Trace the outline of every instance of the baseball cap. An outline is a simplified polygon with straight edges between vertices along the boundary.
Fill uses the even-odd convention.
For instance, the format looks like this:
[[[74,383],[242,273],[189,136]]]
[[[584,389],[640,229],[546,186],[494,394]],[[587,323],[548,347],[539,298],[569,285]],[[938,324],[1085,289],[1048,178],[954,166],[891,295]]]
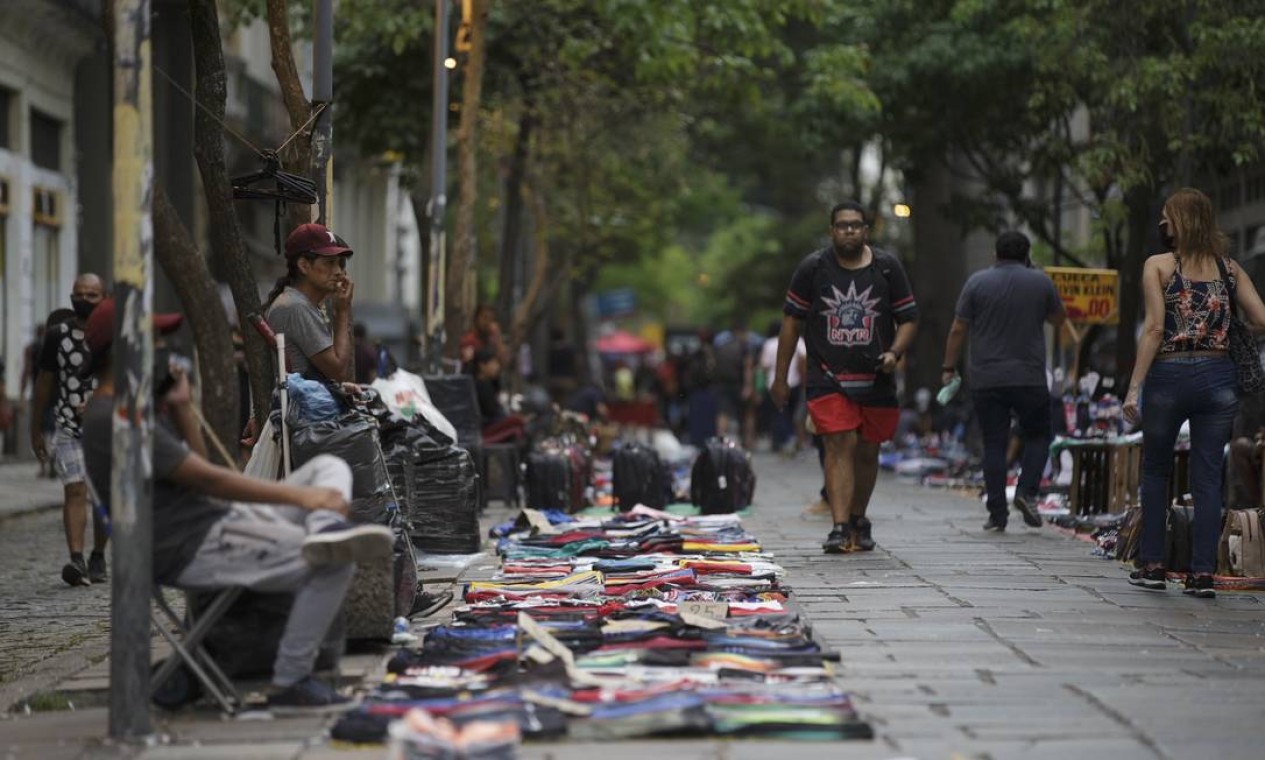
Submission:
[[[323,256],[352,255],[353,251],[347,246],[346,242],[322,225],[314,223],[310,223],[297,226],[288,236],[285,243],[285,254],[288,259],[304,254]]]
[[[85,325],[85,340],[88,348],[94,359],[101,357],[110,350],[114,335],[115,300],[111,297],[103,300],[94,308]],[[183,315],[176,313],[153,314],[153,329],[160,334],[168,334],[178,329],[183,321]]]

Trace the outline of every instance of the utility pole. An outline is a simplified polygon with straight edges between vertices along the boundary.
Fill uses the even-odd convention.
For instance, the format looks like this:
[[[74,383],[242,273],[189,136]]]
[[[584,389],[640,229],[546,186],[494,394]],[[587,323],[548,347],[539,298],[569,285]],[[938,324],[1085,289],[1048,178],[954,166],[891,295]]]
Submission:
[[[442,368],[442,356],[445,340],[444,316],[446,279],[445,221],[446,201],[446,156],[448,101],[449,17],[448,0],[435,0],[435,35],[434,39],[432,125],[432,178],[431,195],[428,207],[430,223],[425,302],[426,359],[429,373],[438,374]]]
[[[313,137],[312,169],[317,188],[318,206],[316,222],[326,226],[330,226],[332,217],[333,167],[332,138],[332,38],[333,34],[332,15],[332,0],[313,0],[313,67],[312,110],[322,109],[314,126]]]
[[[152,551],[152,366],[154,358],[152,328],[152,279],[153,231],[151,209],[153,186],[151,40],[150,36],[150,0],[116,0],[114,26],[114,129],[112,189],[114,202],[113,261],[116,306],[113,347],[115,394],[110,502],[113,528],[113,565],[111,622],[109,732],[112,739],[131,740],[150,735],[150,606]]]

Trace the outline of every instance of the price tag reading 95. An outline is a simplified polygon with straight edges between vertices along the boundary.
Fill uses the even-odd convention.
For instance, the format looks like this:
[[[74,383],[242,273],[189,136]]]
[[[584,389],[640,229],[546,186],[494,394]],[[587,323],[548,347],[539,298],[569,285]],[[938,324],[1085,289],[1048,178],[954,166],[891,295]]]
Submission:
[[[687,601],[679,603],[678,608],[679,614],[686,614],[724,622],[728,615],[728,604],[724,602]]]

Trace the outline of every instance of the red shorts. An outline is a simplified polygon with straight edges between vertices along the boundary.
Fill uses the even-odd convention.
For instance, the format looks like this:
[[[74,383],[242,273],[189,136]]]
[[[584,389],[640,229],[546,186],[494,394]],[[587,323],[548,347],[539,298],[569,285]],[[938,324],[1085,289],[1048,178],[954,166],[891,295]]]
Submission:
[[[839,392],[807,400],[807,408],[818,434],[823,435],[858,430],[861,438],[868,443],[881,443],[891,439],[895,433],[899,417],[899,409],[895,407],[873,407],[859,405]]]

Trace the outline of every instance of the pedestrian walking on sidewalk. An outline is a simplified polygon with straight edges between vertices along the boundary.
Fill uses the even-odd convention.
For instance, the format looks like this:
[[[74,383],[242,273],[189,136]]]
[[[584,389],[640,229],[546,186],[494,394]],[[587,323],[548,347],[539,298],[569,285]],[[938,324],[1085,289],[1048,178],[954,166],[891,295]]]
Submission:
[[[1002,232],[995,244],[996,262],[992,267],[972,274],[961,291],[945,347],[941,381],[946,385],[954,379],[963,344],[969,335],[970,350],[967,375],[984,445],[983,465],[989,517],[983,530],[1004,532],[1009,518],[1006,494],[1007,455],[1012,415],[1017,418],[1022,446],[1021,472],[1013,504],[1029,527],[1040,527],[1042,523],[1035,505],[1052,435],[1050,397],[1046,376],[1046,348],[1044,326],[1047,322],[1059,330],[1066,320],[1063,304],[1049,276],[1029,264],[1030,239],[1018,231]]]
[[[72,285],[71,301],[75,317],[49,327],[39,349],[38,370],[34,388],[31,423],[31,443],[34,453],[41,462],[50,462],[64,488],[63,521],[69,557],[62,570],[62,579],[71,586],[85,586],[107,580],[107,570],[104,552],[108,539],[105,526],[99,517],[93,516],[93,550],[86,562],[83,554],[86,530],[89,519],[89,503],[85,478],[81,437],[81,412],[94,387],[92,379],[80,376],[89,359],[84,334],[85,321],[105,296],[105,289],[101,277],[85,272]],[[41,422],[51,407],[54,420],[51,434],[47,434]]]
[[[1190,571],[1185,582],[1185,593],[1201,597],[1215,597],[1213,579],[1221,524],[1223,455],[1239,405],[1235,363],[1229,356],[1229,326],[1236,310],[1255,333],[1265,331],[1265,308],[1252,282],[1237,262],[1227,257],[1228,237],[1218,229],[1211,199],[1196,189],[1180,189],[1168,198],[1162,211],[1161,235],[1170,251],[1147,258],[1142,273],[1145,319],[1123,411],[1128,422],[1142,421],[1143,447],[1140,488],[1142,523],[1137,569],[1130,576],[1130,584],[1161,591],[1166,588],[1165,549],[1168,485],[1173,467],[1173,449],[1181,424],[1190,421],[1190,478],[1194,507]]]
[[[866,512],[877,477],[879,445],[893,436],[899,415],[894,370],[916,334],[917,307],[908,279],[897,257],[867,243],[869,223],[863,205],[850,201],[836,205],[830,213],[830,245],[806,256],[795,270],[784,304],[784,317],[778,345],[776,375],[769,392],[777,408],[784,408],[789,398],[788,374],[798,341],[803,334],[807,349],[806,397],[809,414],[824,444],[826,487],[834,524],[823,546],[825,553],[872,550],[875,546]]]

